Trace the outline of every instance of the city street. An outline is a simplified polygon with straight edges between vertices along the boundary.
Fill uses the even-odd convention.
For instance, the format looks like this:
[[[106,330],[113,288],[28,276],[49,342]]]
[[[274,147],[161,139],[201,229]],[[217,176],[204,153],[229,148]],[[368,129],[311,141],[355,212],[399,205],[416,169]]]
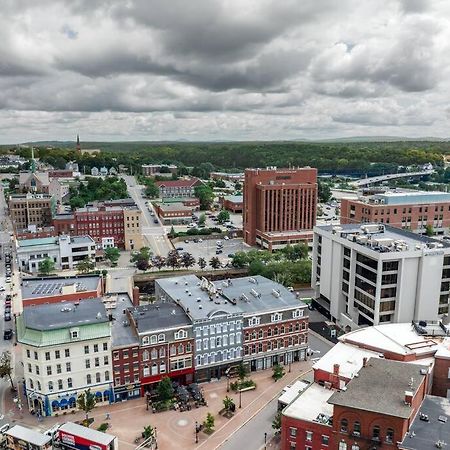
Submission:
[[[122,177],[126,183],[128,191],[131,197],[142,212],[142,233],[153,253],[153,254],[158,255],[166,256],[169,251],[173,249],[167,236],[164,228],[159,222],[155,225],[154,220],[157,216],[151,216],[146,204],[146,200],[142,197],[143,187],[137,184],[136,183],[134,176],[126,175],[122,175]]]

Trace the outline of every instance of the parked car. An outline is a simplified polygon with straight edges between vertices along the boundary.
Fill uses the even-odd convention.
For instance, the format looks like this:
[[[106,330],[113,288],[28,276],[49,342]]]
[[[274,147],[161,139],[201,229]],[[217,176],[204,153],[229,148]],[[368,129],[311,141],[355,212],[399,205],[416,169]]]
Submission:
[[[183,247],[178,247],[175,249],[179,252],[183,251],[184,250]]]
[[[154,221],[155,224],[158,224],[159,223],[158,219],[155,218]]]
[[[4,340],[8,340],[12,339],[13,333],[12,329],[5,329],[4,332]]]
[[[228,254],[228,258],[233,258],[235,255],[233,253],[229,253],[231,254]]]
[[[5,287],[4,286],[0,286],[0,292],[4,292],[5,291]]]
[[[188,244],[189,242],[189,240],[187,239],[183,241]]]
[[[228,236],[224,236],[224,240],[229,240],[229,237]]]
[[[221,249],[217,249],[215,253],[216,253],[216,255],[224,253],[223,252],[223,250]]]
[[[203,241],[203,239],[199,238],[198,241],[200,243],[204,242]]]
[[[11,314],[9,312],[5,312],[4,315],[4,320],[7,321],[11,321]]]
[[[9,283],[13,280],[11,280],[11,276],[6,276],[5,280],[8,284]]]

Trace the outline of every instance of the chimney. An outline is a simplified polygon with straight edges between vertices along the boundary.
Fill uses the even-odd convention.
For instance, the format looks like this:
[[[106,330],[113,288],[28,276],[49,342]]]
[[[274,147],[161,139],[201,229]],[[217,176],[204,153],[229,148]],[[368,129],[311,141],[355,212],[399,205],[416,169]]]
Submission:
[[[340,366],[339,364],[334,364],[333,367],[333,374],[337,376],[339,376],[339,372]]]
[[[367,357],[363,357],[363,366],[364,368],[367,367],[368,358]]]
[[[136,286],[135,286],[132,291],[133,297],[132,302],[134,306],[139,306],[139,288]]]
[[[411,406],[413,398],[413,392],[411,391],[405,391],[404,396],[405,394],[405,404]]]

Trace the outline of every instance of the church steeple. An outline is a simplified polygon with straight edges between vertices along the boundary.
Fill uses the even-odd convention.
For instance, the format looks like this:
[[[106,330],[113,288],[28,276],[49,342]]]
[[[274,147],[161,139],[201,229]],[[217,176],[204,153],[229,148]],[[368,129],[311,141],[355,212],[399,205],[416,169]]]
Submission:
[[[76,149],[78,153],[81,153],[81,148],[79,136],[77,133],[77,138]]]
[[[36,172],[36,165],[34,155],[34,149],[35,148],[31,147],[31,164],[30,169],[31,167],[31,172],[34,173]]]

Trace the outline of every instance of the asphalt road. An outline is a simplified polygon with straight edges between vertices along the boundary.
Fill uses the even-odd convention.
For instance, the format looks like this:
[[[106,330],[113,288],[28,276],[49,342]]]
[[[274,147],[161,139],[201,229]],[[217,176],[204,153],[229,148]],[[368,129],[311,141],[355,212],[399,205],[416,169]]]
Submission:
[[[267,433],[267,443],[273,438],[273,433],[272,422],[276,413],[278,398],[274,398],[257,414],[228,439],[224,444],[220,446],[220,450],[233,450],[237,449],[254,450],[260,450],[264,448],[264,434]],[[328,344],[318,339],[310,333],[309,338],[310,349],[322,351],[320,355],[316,354],[315,356],[322,356],[333,346],[332,342]],[[267,445],[267,449],[276,447]]]
[[[143,186],[136,184],[135,177],[128,175],[122,175],[122,177],[126,183],[128,192],[142,212],[142,233],[154,255],[159,255],[166,256],[172,248],[168,239],[164,228],[159,221],[156,225],[154,222],[156,216],[151,216],[146,201],[143,197]]]

